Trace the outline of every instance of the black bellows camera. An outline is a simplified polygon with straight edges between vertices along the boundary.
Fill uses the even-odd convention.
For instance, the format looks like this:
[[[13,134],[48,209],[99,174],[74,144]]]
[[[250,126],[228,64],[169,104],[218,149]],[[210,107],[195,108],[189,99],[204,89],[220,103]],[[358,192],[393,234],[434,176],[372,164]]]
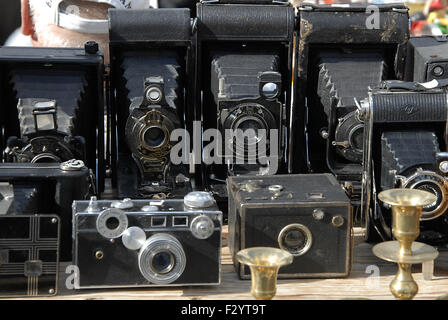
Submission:
[[[0,164],[0,182],[4,187],[1,199],[1,214],[7,217],[38,215],[50,214],[59,216],[57,223],[61,229],[60,243],[58,234],[52,236],[60,247],[61,252],[57,251],[58,257],[65,261],[71,260],[71,208],[73,201],[86,199],[89,195],[104,190],[104,178],[105,164],[104,143],[103,58],[96,43],[86,43],[85,49],[23,48],[0,48],[0,68],[2,128],[3,163]],[[44,226],[31,229],[29,238],[38,240],[40,232],[51,232]],[[12,228],[21,228],[19,223],[14,227],[14,219],[6,219],[12,223]],[[39,260],[39,256],[27,257],[32,260]]]
[[[171,162],[170,155],[173,145],[171,135],[174,130],[184,128],[187,119],[186,110],[189,106],[189,97],[194,78],[191,69],[191,30],[190,13],[188,9],[126,10],[113,10],[109,11],[111,27],[110,33],[111,67],[111,91],[116,93],[112,98],[113,114],[116,114],[117,135],[112,137],[112,143],[117,152],[113,152],[116,165],[115,179],[119,197],[147,198],[160,193],[173,196],[185,194],[191,189],[187,169],[182,165],[175,165]],[[115,116],[111,122],[115,124]]]
[[[266,175],[284,171],[286,166],[286,128],[292,96],[291,85],[292,70],[293,36],[295,22],[294,9],[288,2],[272,1],[220,1],[208,3],[204,1],[197,6],[197,28],[196,32],[197,52],[198,88],[196,92],[196,120],[202,120],[203,136],[203,159],[211,163],[205,163],[201,169],[203,186],[214,193],[218,200],[226,200],[227,194],[224,182],[228,176],[247,174]],[[209,144],[215,144],[215,148],[210,148]]]
[[[0,52],[0,66],[2,74],[2,110],[4,117],[4,157],[6,162],[37,163],[63,162],[73,159],[81,160],[98,174],[98,185],[103,191],[104,140],[96,137],[104,135],[103,116],[103,60],[101,55],[97,54],[97,43],[88,43],[85,49],[13,48],[3,47]]]
[[[448,224],[446,213],[448,206],[448,184],[446,177],[448,162],[448,154],[444,152],[446,144],[446,121],[448,109],[448,93],[446,88],[427,88],[421,84],[413,82],[391,81],[386,81],[379,88],[371,89],[369,93],[369,98],[361,102],[360,117],[365,120],[365,156],[364,169],[366,185],[364,187],[365,211],[370,209],[372,226],[379,230],[382,237],[388,239],[391,235],[390,225],[391,221],[390,208],[378,202],[376,196],[381,191],[397,187],[424,190],[432,193],[437,196],[435,202],[423,208],[421,219],[421,225],[420,240],[428,243],[439,244],[446,243],[448,234]]]
[[[361,207],[362,186],[364,121],[359,117],[356,99],[363,99],[367,94],[368,87],[377,85],[383,80],[400,78],[403,72],[398,63],[399,50],[409,37],[407,8],[402,4],[378,5],[378,15],[374,21],[369,20],[369,12],[366,5],[336,6],[303,4],[300,8],[300,36],[298,42],[298,69],[295,104],[294,123],[304,123],[305,131],[298,125],[293,127],[292,134],[295,139],[293,156],[291,165],[294,172],[325,173],[332,173],[344,187],[354,207],[354,217],[357,226],[366,227],[367,219]]]

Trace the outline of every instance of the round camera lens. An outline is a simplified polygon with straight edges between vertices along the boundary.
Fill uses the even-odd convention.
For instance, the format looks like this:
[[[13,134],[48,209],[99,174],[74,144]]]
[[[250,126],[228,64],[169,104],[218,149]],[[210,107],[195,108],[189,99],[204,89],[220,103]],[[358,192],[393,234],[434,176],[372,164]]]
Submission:
[[[263,136],[259,130],[266,129],[263,123],[259,120],[255,118],[249,118],[240,120],[235,129],[242,131],[237,133],[237,144],[246,146],[256,144],[263,139]]]
[[[440,66],[435,66],[432,71],[435,76],[439,77],[443,75],[444,73],[444,68]]]
[[[165,133],[163,129],[159,127],[149,127],[145,132],[143,136],[144,141],[146,145],[152,148],[156,148],[162,146],[166,139],[166,137]]]
[[[414,189],[416,189],[429,192],[435,195],[436,197],[436,201],[428,205],[423,208],[423,211],[430,212],[436,210],[441,204],[443,200],[443,195],[442,191],[438,185],[434,183],[427,181],[421,183],[414,186]]]
[[[278,239],[278,243],[281,249],[285,250],[289,252],[295,256],[299,256],[305,254],[311,248],[312,244],[312,235],[310,230],[306,226],[299,224],[291,224],[282,229],[279,234]]]
[[[154,255],[152,261],[152,268],[158,273],[168,273],[174,266],[174,258],[172,254],[168,252],[159,252]]]
[[[284,237],[284,243],[285,247],[289,248],[294,251],[299,251],[304,248],[304,247],[306,243],[306,236],[301,230],[295,229],[297,230],[292,230],[286,233]]]
[[[278,88],[277,84],[273,83],[266,83],[262,88],[262,92],[265,97],[268,98],[273,98],[277,96],[278,92]]]

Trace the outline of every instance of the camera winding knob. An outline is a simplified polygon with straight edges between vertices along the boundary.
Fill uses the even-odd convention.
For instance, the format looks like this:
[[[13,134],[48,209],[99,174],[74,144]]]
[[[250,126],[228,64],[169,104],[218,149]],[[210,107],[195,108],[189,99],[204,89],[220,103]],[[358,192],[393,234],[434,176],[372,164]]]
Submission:
[[[213,234],[214,230],[214,224],[211,218],[207,216],[203,215],[194,218],[191,223],[190,229],[193,235],[194,236],[198,239],[202,240],[207,239]]]

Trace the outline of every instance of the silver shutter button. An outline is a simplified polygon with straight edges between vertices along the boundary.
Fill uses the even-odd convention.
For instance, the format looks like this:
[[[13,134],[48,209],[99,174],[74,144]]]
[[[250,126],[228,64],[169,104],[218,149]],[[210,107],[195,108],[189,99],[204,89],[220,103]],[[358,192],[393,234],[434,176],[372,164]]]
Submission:
[[[111,205],[111,207],[119,209],[129,209],[133,208],[134,205],[131,199],[130,198],[126,198],[121,201],[114,201]]]
[[[130,227],[123,232],[122,236],[122,240],[123,244],[127,249],[132,250],[138,250],[142,247],[146,240],[146,235],[144,231],[140,228],[138,227]]]
[[[194,208],[206,208],[212,206],[214,203],[214,199],[211,195],[210,193],[206,192],[195,191],[188,194],[184,197],[184,204],[189,207]]]
[[[190,229],[192,233],[197,239],[201,239],[203,240],[208,238],[213,234],[214,230],[214,224],[211,218],[207,216],[203,215],[195,217],[191,223]]]

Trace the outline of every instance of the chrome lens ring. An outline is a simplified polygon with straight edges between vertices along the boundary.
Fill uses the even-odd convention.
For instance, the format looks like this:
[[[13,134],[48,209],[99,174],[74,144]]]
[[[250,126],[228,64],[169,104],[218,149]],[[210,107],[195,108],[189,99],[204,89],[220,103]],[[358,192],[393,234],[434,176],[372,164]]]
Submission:
[[[177,280],[184,272],[186,265],[186,256],[182,246],[178,240],[172,235],[160,233],[162,234],[156,234],[147,239],[140,250],[138,258],[139,268],[141,273],[145,279],[154,284],[169,284]],[[164,268],[158,268],[156,260],[160,258],[163,259],[169,258],[169,262]]]
[[[128,227],[128,219],[126,215],[122,210],[115,208],[111,208],[103,211],[99,214],[96,221],[96,225],[98,233],[104,237],[110,239],[114,239],[120,237],[125,231]],[[111,227],[111,222],[113,222],[113,227]]]
[[[436,195],[437,199],[436,202],[428,206],[424,207],[421,216],[422,221],[434,219],[444,214],[448,209],[448,181],[443,177],[432,171],[428,171],[418,170],[416,173],[407,178],[402,185],[403,188],[416,189],[430,192]]]
[[[312,245],[312,234],[310,230],[305,226],[301,224],[290,224],[283,228],[280,232],[278,236],[278,243],[281,249],[285,250],[289,252],[295,256],[299,256],[303,255],[308,252]],[[288,242],[292,242],[289,245]]]

